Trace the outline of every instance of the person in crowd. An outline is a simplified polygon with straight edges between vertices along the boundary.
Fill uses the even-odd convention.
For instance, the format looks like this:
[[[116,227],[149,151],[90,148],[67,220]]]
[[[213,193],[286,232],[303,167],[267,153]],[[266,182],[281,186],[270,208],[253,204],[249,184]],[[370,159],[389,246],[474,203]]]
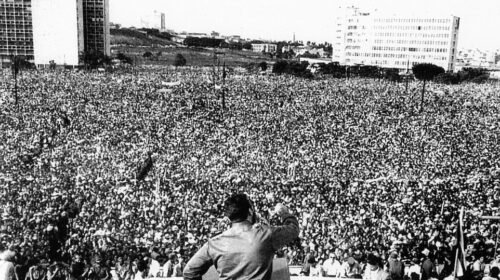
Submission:
[[[500,173],[495,166],[500,154],[497,138],[500,128],[495,122],[500,105],[497,96],[500,86],[492,83],[449,85],[429,84],[433,102],[426,102],[424,113],[418,114],[412,85],[406,93],[398,83],[353,77],[348,80],[329,78],[307,80],[289,76],[261,76],[235,72],[226,79],[227,105],[224,111],[206,78],[214,76],[211,70],[190,67],[176,70],[145,66],[136,71],[118,70],[113,73],[97,73],[86,71],[26,71],[18,78],[19,104],[13,107],[8,90],[0,92],[0,248],[14,248],[18,254],[13,261],[17,280],[46,278],[53,262],[69,264],[70,278],[83,280],[82,273],[92,266],[94,256],[99,253],[104,267],[116,266],[116,257],[123,257],[122,279],[135,278],[139,264],[147,271],[155,252],[166,257],[172,252],[188,261],[208,240],[230,228],[231,222],[222,219],[225,199],[234,192],[246,192],[256,201],[255,210],[273,226],[281,222],[271,217],[272,208],[278,203],[285,204],[301,223],[300,239],[287,246],[285,255],[290,265],[303,265],[311,251],[317,260],[326,260],[331,252],[342,252],[338,259],[345,271],[351,256],[358,263],[362,275],[367,270],[367,255],[375,251],[383,259],[396,249],[401,260],[416,259],[414,273],[422,273],[422,251],[427,247],[429,261],[441,265],[438,277],[443,278],[453,269],[459,208],[465,207],[464,238],[468,254],[476,257],[469,270],[479,269],[478,275],[488,274],[487,265],[495,255],[495,244],[498,228],[494,221],[481,220],[480,215],[497,215],[500,194]],[[161,81],[182,81],[167,91]],[[488,270],[499,264],[496,258]],[[473,265],[482,258],[482,264]]]
[[[323,269],[325,273],[325,276],[330,277],[340,277],[342,274],[343,269],[341,264],[334,253],[330,253],[328,258],[323,264]]]
[[[254,204],[246,194],[234,194],[227,199],[224,206],[226,215],[231,222],[231,228],[210,240],[189,260],[183,272],[184,279],[200,279],[210,266],[214,264],[221,278],[229,278],[270,279],[272,272],[272,261],[275,251],[295,240],[299,234],[299,228],[297,218],[291,214],[283,204],[277,204],[274,212],[282,221],[282,225],[275,227],[271,227],[257,220],[257,215]]]
[[[392,251],[390,255],[387,266],[389,275],[391,280],[403,280],[404,275],[405,275],[404,271],[405,269],[404,265],[398,258],[398,254],[396,251]]]
[[[499,278],[500,270],[499,268],[495,266],[490,269],[489,275],[484,276],[482,279],[485,280],[498,280]]]
[[[365,271],[363,278],[365,280],[384,280],[388,279],[389,275],[380,265],[381,261],[379,257],[373,254],[369,254],[367,258],[367,263],[368,265]]]
[[[183,276],[183,272],[185,265],[184,261],[182,257],[178,257],[176,260],[176,263],[173,268],[173,277],[181,277]]]
[[[424,259],[421,266],[421,279],[423,280],[427,280],[431,278],[435,278],[436,274],[436,270],[433,260],[432,262],[429,256],[430,252],[426,247],[422,253],[424,257]]]
[[[14,268],[14,263],[13,263],[15,256],[15,252],[8,250],[6,250],[0,253],[0,279],[11,280],[16,280],[16,278]]]

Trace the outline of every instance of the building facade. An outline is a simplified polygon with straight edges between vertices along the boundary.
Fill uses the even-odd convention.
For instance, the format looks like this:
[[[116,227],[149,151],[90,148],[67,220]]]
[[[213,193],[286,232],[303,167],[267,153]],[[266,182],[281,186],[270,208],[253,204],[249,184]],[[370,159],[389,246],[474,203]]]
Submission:
[[[83,12],[82,0],[37,0],[32,2],[33,41],[34,51],[34,63],[37,65],[48,65],[53,62],[59,65],[79,65],[79,54],[84,51]],[[54,16],[54,10],[58,10],[58,16]]]
[[[12,56],[22,56],[36,64],[47,64],[52,61],[58,64],[79,65],[79,55],[84,51],[98,51],[110,56],[109,13],[109,4],[107,0],[0,0],[0,63],[9,62]]]
[[[252,44],[252,51],[255,52],[262,52],[275,53],[277,50],[277,45],[275,44],[263,43],[260,43],[256,44]]]
[[[32,23],[31,0],[0,0],[0,63],[9,62],[11,56],[22,56],[29,60],[33,60],[34,55],[33,44],[33,28]]]
[[[373,65],[385,68],[410,69],[414,65],[420,63],[431,63],[442,67],[448,71],[454,71],[457,54],[457,48],[460,18],[454,16],[438,17],[405,16],[397,15],[387,15],[377,12],[370,13],[362,11],[355,7],[340,8],[336,22],[336,29],[334,37],[332,60],[343,65]]]
[[[88,52],[100,52],[110,56],[110,44],[109,11],[109,0],[83,0],[83,9],[84,43],[84,49]]]
[[[458,51],[457,60],[457,65],[464,67],[473,67],[492,68],[496,66],[496,52],[492,51],[486,51],[478,49],[463,49]]]

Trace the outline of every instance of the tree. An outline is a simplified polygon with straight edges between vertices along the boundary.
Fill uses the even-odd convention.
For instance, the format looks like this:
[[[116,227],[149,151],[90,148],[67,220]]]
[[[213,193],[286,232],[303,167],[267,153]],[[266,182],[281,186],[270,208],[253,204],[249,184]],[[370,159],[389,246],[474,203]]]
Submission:
[[[475,78],[489,76],[488,72],[486,69],[482,68],[472,68],[468,67],[470,68],[464,68],[460,71],[458,73],[460,80],[460,82],[465,82],[469,81],[478,80]]]
[[[460,83],[460,76],[457,74],[459,73],[444,73],[437,75],[434,80],[435,82],[443,84],[456,84]]]
[[[412,67],[413,74],[414,74],[417,79],[423,81],[423,84],[421,96],[421,102],[420,111],[424,110],[423,109],[423,106],[425,90],[426,82],[429,81],[433,80],[436,76],[445,72],[443,68],[433,64],[427,63],[423,63],[421,64],[417,64]]]
[[[132,64],[132,58],[129,57],[122,53],[118,53],[116,58],[122,62],[122,63],[131,64]]]
[[[284,60],[278,60],[273,66],[272,72],[276,74],[284,74],[288,67],[288,62]]]
[[[108,65],[111,63],[111,58],[98,51],[86,51],[88,52],[83,52],[81,55],[81,60],[87,68],[94,69]]]
[[[259,67],[261,70],[262,71],[266,71],[268,67],[266,62],[264,61],[260,63],[259,62]]]
[[[175,58],[174,62],[174,66],[185,66],[187,62],[183,55],[179,53],[178,53]]]
[[[243,49],[250,50],[252,49],[252,44],[249,42],[247,42],[243,44],[242,47]]]

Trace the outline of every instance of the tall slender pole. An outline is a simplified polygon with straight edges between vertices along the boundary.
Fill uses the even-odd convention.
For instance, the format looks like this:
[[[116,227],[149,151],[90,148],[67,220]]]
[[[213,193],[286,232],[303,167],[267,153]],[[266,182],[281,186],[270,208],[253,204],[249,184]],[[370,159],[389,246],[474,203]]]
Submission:
[[[14,75],[15,84],[14,85],[15,102],[15,105],[18,106],[18,98],[17,81],[17,70],[18,69],[16,69]],[[16,68],[17,68],[17,66],[15,66]]]
[[[408,91],[408,82],[409,76],[408,78],[409,70],[409,59],[408,57],[407,64],[406,75],[406,79],[405,79],[406,81],[405,92],[407,95]]]
[[[224,60],[223,66],[222,83],[222,108],[224,111],[225,107],[225,81],[226,75],[225,62]]]

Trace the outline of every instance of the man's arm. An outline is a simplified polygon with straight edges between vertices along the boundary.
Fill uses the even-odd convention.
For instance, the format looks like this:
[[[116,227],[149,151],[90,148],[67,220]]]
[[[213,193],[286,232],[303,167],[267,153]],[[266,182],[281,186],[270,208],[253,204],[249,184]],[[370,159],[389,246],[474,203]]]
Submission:
[[[208,255],[208,241],[189,261],[186,265],[183,271],[183,276],[184,280],[201,280],[203,275],[207,272],[210,267],[212,266],[213,262],[212,258]]]
[[[298,221],[296,217],[290,214],[287,208],[281,204],[278,204],[275,209],[275,213],[281,217],[282,221],[282,226],[272,227],[272,241],[273,249],[277,250],[298,238],[299,232],[299,228]]]

